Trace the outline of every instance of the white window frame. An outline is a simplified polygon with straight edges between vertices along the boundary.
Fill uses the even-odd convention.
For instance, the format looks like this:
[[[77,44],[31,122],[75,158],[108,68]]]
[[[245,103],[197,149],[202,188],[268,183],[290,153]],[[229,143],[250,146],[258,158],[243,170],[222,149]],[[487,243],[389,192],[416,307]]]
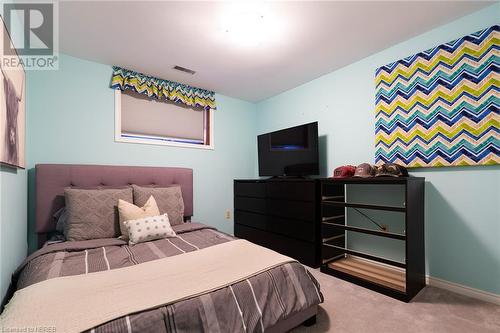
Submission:
[[[174,142],[175,138],[156,137],[152,135],[148,135],[148,137],[140,138],[135,137],[133,138],[122,136],[121,123],[121,90],[115,89],[114,93],[115,113],[115,142],[126,143],[157,145],[199,149],[214,150],[214,111],[212,110],[208,112],[209,118],[209,145],[193,144],[182,142]],[[156,138],[159,140],[154,140],[150,138]],[[173,141],[169,141],[170,138]]]

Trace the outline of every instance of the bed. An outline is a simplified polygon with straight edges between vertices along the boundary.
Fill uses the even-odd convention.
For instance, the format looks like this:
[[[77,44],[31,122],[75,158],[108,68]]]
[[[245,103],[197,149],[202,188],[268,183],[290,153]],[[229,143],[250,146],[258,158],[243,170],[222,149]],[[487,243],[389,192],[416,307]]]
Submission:
[[[94,318],[66,330],[102,332],[285,332],[303,323],[314,324],[318,304],[324,300],[319,285],[312,275],[298,262],[242,240],[238,240],[207,225],[190,221],[193,211],[193,174],[191,169],[181,168],[41,164],[36,166],[36,230],[39,236],[40,249],[29,256],[14,273],[13,282],[17,291],[3,313],[0,326],[28,312],[24,326],[37,325],[60,332],[50,321],[33,322],[33,317],[48,318],[55,313],[69,321],[73,318]],[[53,213],[64,206],[63,190],[68,187],[118,187],[132,184],[165,187],[175,185],[181,186],[184,203],[185,223],[173,227],[177,237],[144,242],[130,247],[126,241],[115,238],[107,238],[46,244],[47,236],[54,231]],[[126,301],[117,301],[128,304],[117,311],[103,311],[114,306],[113,300],[121,300],[124,285],[134,286],[137,276],[137,289],[147,290],[150,296],[142,298],[131,290]],[[76,285],[81,286],[74,294],[83,293],[73,300],[57,290],[70,290]],[[157,275],[147,272],[161,272],[162,281],[139,282]],[[238,260],[233,259],[239,252],[256,254],[246,258],[242,254]],[[189,279],[182,275],[183,270],[192,271]],[[21,309],[15,307],[22,303],[23,296],[28,300]],[[95,282],[86,292],[86,284],[90,279]],[[40,307],[46,307],[53,310],[38,313]],[[267,255],[270,259],[267,266],[261,266]],[[100,301],[99,293],[110,296]],[[161,288],[152,289],[155,283],[160,284]],[[92,306],[83,305],[87,300]],[[33,302],[41,298],[38,305]],[[182,293],[177,289],[187,289]]]

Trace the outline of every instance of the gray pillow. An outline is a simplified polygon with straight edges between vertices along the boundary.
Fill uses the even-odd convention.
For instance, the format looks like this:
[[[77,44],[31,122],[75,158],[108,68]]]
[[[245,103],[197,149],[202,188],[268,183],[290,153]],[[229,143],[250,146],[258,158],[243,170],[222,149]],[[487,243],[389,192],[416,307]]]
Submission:
[[[55,213],[54,213],[53,217],[56,224],[56,231],[64,235],[64,231],[66,228],[67,223],[68,215],[66,207],[64,207],[60,209]]]
[[[184,223],[184,203],[180,186],[164,187],[145,187],[134,185],[132,185],[133,188],[134,204],[141,207],[146,203],[150,196],[154,197],[160,212],[160,214],[167,214],[171,225],[178,225]]]
[[[65,231],[64,229],[65,236],[68,241],[73,241],[104,238],[113,238],[120,235],[118,211],[117,206],[119,199],[132,203],[133,199],[132,188],[116,189],[99,189],[95,190],[85,189],[77,189],[67,188],[65,191],[65,199],[67,212],[68,216]]]

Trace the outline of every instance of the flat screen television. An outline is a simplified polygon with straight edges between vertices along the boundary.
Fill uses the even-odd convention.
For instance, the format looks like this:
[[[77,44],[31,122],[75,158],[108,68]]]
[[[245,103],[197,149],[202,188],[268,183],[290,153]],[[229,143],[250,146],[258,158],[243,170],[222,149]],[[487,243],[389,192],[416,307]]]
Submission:
[[[264,134],[258,136],[258,150],[259,176],[294,176],[319,175],[318,129],[318,122],[310,123],[281,130]]]

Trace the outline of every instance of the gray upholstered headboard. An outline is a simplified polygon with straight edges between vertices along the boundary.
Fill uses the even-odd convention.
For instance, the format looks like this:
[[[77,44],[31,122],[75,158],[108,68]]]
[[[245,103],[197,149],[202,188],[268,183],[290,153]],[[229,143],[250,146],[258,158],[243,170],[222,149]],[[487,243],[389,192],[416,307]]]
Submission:
[[[36,177],[35,188],[36,198],[35,229],[39,236],[39,242],[45,240],[45,235],[55,230],[53,215],[57,210],[64,206],[64,188],[71,187],[125,186],[131,184],[165,186],[177,185],[181,186],[185,209],[185,217],[193,216],[193,169],[183,168],[160,167],[120,166],[86,165],[58,164],[37,164],[36,169]]]

